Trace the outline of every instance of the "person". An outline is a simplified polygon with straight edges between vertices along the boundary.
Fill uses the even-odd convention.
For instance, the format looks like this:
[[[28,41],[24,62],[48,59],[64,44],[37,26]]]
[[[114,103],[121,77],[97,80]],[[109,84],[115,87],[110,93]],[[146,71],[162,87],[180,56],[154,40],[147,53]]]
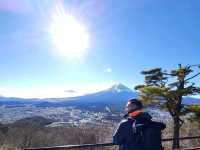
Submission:
[[[152,121],[152,118],[150,114],[144,111],[144,108],[142,103],[137,99],[129,99],[125,108],[126,113],[125,118],[119,125],[119,126],[113,136],[113,143],[118,144],[119,146],[119,150],[162,150],[163,148],[161,142],[161,130],[162,130],[166,127],[164,123],[156,122]]]

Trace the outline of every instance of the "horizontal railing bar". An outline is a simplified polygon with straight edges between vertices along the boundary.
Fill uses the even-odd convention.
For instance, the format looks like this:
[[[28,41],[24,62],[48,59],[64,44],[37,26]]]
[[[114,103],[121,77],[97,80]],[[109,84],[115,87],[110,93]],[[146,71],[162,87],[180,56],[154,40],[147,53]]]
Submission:
[[[193,147],[191,148],[185,148],[180,150],[199,150],[200,148],[200,147]]]
[[[35,148],[30,148],[24,150],[62,150],[66,149],[81,148],[96,147],[113,146],[117,144],[111,143],[103,143],[101,144],[89,144],[77,145],[73,145],[59,146],[49,147]]]
[[[178,138],[180,140],[185,140],[196,139],[200,138],[200,136],[190,136],[186,137],[182,137]],[[176,138],[165,138],[167,139],[162,139],[163,142],[171,141],[175,139]]]
[[[113,146],[118,144],[110,143],[103,143],[101,144],[89,144],[77,145],[73,145],[59,146],[49,147],[33,148],[28,148],[24,150],[63,150],[77,148],[83,148],[96,147],[100,147]],[[200,136],[191,136],[187,137],[183,137],[177,138],[180,140],[185,140],[196,139],[200,139]],[[164,142],[171,141],[175,139],[176,138],[166,138],[161,140]],[[190,148],[184,149],[185,150],[191,150],[200,149],[199,147],[198,147],[194,149]]]

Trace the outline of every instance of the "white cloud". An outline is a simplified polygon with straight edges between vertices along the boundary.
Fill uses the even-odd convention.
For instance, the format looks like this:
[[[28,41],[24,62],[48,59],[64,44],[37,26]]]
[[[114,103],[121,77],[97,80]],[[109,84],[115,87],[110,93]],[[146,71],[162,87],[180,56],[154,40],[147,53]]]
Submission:
[[[9,89],[1,88],[0,91],[1,94],[6,97],[11,97],[30,98],[57,98],[70,97],[79,96],[83,95],[97,92],[103,90],[107,89],[113,85],[117,83],[115,82],[102,82],[102,83],[86,85],[75,85],[67,87],[65,86],[57,86],[38,88],[27,88],[21,89],[23,88]]]
[[[76,91],[71,89],[67,89],[69,90],[64,90],[64,92],[69,93],[76,93]]]

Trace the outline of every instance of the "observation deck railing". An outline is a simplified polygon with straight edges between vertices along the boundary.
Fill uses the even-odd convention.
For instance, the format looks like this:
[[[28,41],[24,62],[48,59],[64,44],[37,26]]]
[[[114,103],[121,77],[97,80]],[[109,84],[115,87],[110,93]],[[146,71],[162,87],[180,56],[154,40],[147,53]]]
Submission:
[[[104,143],[102,144],[91,144],[75,145],[58,146],[51,147],[47,147],[33,148],[28,148],[23,150],[115,150],[117,149],[117,145],[113,143]],[[200,135],[198,136],[192,136],[184,137],[180,137],[179,140],[187,140],[196,139],[200,139]],[[199,147],[194,147],[184,148],[179,149],[181,150],[200,150],[200,144]],[[161,140],[163,141],[161,142],[166,142],[171,141],[175,138],[166,138]]]

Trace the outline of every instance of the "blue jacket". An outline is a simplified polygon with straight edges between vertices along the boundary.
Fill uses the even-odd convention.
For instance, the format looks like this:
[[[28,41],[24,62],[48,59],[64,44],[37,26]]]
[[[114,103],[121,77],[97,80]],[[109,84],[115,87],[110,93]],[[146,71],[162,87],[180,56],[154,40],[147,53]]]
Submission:
[[[122,150],[141,150],[141,145],[138,145],[137,138],[136,140],[136,135],[134,134],[132,124],[133,126],[133,124],[135,120],[137,124],[145,124],[151,121],[152,117],[147,113],[145,112],[140,114],[134,118],[127,118],[121,122],[113,137],[113,141],[114,143],[119,145],[119,149]]]

